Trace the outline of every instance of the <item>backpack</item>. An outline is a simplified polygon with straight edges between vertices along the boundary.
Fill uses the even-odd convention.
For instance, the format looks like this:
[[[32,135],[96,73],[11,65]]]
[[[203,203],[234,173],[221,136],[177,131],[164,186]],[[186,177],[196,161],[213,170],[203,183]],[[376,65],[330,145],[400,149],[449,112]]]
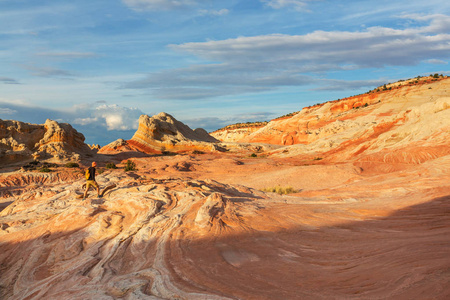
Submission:
[[[85,174],[86,181],[87,180],[89,180],[90,176],[90,174],[89,169],[86,169]]]

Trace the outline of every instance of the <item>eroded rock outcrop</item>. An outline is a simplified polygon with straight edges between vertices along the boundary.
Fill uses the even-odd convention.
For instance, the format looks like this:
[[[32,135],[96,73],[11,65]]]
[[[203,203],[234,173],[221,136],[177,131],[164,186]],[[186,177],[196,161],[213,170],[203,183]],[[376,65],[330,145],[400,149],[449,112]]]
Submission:
[[[65,161],[78,161],[84,155],[92,154],[90,147],[84,143],[84,135],[75,130],[70,124],[56,122],[48,119],[44,124],[40,125],[8,120],[0,120],[0,149],[1,165],[33,159],[46,160],[50,159],[56,162]]]
[[[203,151],[216,151],[220,149],[216,144],[217,140],[211,136],[203,129],[197,129],[193,130],[183,123],[178,121],[170,115],[165,113],[161,113],[152,117],[143,114],[139,119],[139,125],[138,129],[131,140],[126,141],[120,140],[114,142],[102,148],[99,153],[113,153],[119,151],[126,151],[135,150],[147,153],[160,153],[166,151],[174,152]]]

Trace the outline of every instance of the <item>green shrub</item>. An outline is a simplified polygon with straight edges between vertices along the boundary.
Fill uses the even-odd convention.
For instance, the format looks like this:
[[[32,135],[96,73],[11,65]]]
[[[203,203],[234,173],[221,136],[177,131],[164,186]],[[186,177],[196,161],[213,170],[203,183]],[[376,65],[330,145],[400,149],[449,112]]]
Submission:
[[[46,167],[43,167],[38,170],[41,172],[47,173],[52,171],[52,170]]]
[[[65,167],[70,168],[78,168],[79,166],[79,164],[74,162],[68,162],[70,163],[66,163]]]
[[[107,169],[117,169],[117,166],[113,163],[107,163],[106,166]]]
[[[134,162],[130,160],[128,160],[125,166],[124,170],[127,171],[132,171],[136,170],[136,166]]]
[[[296,193],[299,191],[290,186],[286,187],[276,186],[277,187],[272,187],[263,189],[262,191],[266,192],[270,192],[277,193],[281,195],[284,195],[292,193]]]
[[[249,156],[252,157],[257,157],[257,154],[255,153],[253,153]]]

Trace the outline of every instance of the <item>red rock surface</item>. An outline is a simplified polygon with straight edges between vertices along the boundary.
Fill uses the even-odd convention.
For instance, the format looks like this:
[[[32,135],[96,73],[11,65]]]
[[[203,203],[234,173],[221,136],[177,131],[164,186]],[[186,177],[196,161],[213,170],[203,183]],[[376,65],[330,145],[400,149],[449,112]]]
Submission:
[[[433,81],[428,78],[422,78],[419,84],[412,85],[408,82],[399,83],[391,85],[392,90],[374,92],[330,102],[305,108],[293,117],[274,120],[264,127],[245,136],[238,134],[239,142],[264,143],[295,146],[278,150],[279,155],[318,157],[334,162],[353,160],[366,162],[374,160],[407,164],[424,162],[428,158],[433,158],[447,155],[450,147],[448,136],[450,129],[450,78]],[[234,141],[234,136],[229,134],[230,141]]]

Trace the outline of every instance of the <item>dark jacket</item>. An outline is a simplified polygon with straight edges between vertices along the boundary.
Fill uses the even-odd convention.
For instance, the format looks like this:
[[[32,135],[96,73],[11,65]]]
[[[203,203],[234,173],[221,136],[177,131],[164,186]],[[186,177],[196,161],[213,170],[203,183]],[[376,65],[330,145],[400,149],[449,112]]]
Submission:
[[[93,166],[89,167],[88,172],[89,170],[89,178],[86,180],[94,180],[95,182],[95,174],[96,170],[95,167],[91,167]]]

